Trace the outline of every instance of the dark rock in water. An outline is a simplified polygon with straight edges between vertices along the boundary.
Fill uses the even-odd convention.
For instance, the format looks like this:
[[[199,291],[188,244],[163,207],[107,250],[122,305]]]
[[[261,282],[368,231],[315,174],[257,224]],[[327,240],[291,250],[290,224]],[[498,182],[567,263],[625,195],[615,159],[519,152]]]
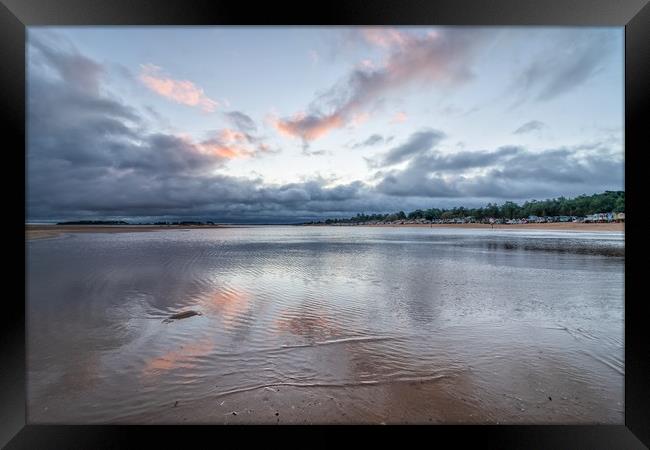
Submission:
[[[168,323],[174,320],[177,320],[191,317],[197,315],[203,315],[199,312],[191,310],[190,310],[189,311],[185,311],[177,313],[172,315],[168,318],[164,320],[163,319],[163,323]]]

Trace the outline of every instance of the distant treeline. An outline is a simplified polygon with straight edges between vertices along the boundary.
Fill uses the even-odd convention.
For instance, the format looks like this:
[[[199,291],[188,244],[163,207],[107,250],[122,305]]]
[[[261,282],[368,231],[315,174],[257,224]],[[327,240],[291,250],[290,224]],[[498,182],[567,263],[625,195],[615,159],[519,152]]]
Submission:
[[[332,219],[312,223],[347,223],[370,222],[389,222],[401,220],[412,220],[423,219],[427,220],[446,219],[458,219],[468,217],[472,217],[478,220],[489,218],[502,219],[522,219],[531,216],[584,216],[604,212],[624,212],[625,206],[625,191],[607,191],[603,193],[590,195],[583,195],[573,198],[560,197],[552,199],[526,201],[522,206],[509,200],[500,205],[496,203],[488,203],[485,207],[475,208],[456,207],[449,209],[432,208],[424,210],[420,209],[407,213],[400,211],[395,213],[379,214],[367,214],[359,213],[355,217]]]

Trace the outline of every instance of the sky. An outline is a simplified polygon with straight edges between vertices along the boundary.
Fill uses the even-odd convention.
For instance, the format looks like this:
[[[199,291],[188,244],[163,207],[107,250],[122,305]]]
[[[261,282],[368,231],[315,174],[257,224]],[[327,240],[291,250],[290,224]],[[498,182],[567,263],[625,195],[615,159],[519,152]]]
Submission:
[[[27,221],[91,219],[159,220],[198,219],[237,223],[287,223],[368,213],[460,206],[474,207],[493,202],[537,200],[624,189],[624,28],[544,27],[28,27],[27,56]]]

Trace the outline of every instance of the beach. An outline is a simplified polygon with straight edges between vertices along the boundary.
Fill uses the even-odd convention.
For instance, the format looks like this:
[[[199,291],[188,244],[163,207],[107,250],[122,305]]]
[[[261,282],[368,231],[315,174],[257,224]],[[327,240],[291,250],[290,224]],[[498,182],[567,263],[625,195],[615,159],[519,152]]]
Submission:
[[[28,420],[32,423],[140,423],[289,424],[474,423],[623,424],[623,384],[625,371],[623,345],[624,236],[621,232],[512,231],[457,227],[310,227],[306,226],[216,227],[62,227],[75,238],[28,240],[27,245]],[[177,320],[168,320],[188,310],[200,313]]]
[[[121,233],[144,232],[157,232],[167,230],[215,229],[221,229],[235,227],[242,227],[242,225],[112,225],[26,225],[26,239],[30,240],[56,237],[64,234],[75,233]],[[614,232],[619,231],[624,232],[624,223],[552,223],[530,224],[501,224],[492,226],[488,224],[470,223],[466,224],[393,224],[353,225],[366,227],[411,228],[446,228],[469,229],[487,229],[531,231],[535,230],[585,232]],[[338,226],[336,225],[306,225],[310,226]]]
[[[151,232],[167,230],[211,229],[212,228],[223,228],[226,226],[216,225],[120,225],[35,225],[27,224],[25,227],[25,235],[27,240],[31,240],[55,237],[65,234],[72,233],[121,233],[144,232]]]
[[[575,231],[596,232],[601,231],[606,232],[619,231],[624,232],[624,223],[583,223],[561,222],[555,223],[539,223],[517,224],[496,224],[493,226],[489,224],[472,223],[460,224],[400,224],[396,225],[390,224],[364,225],[364,226],[381,227],[414,227],[437,228],[481,229],[495,229],[518,230],[528,231],[532,230],[563,231]]]

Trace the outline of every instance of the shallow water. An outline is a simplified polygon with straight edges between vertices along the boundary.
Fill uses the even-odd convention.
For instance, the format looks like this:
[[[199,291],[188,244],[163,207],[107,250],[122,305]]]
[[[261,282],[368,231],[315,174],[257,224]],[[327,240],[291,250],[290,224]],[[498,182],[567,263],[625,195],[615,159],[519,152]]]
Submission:
[[[260,402],[274,402],[275,417],[296,405],[281,399],[280,387],[290,400],[315,398],[313,410],[300,413],[314,422],[415,422],[460,422],[471,416],[475,422],[623,423],[624,235],[620,233],[524,232],[520,231],[350,227],[253,227],[241,228],[113,234],[78,234],[27,242],[28,314],[28,420],[33,423],[128,423],[181,421],[181,415],[170,415],[180,403],[183,420],[221,422],[238,405],[257,405],[236,418],[249,423],[266,421]],[[163,324],[171,314],[193,309],[203,314]],[[319,400],[328,398],[340,405],[335,408]],[[273,400],[260,396],[267,391],[275,392]]]

